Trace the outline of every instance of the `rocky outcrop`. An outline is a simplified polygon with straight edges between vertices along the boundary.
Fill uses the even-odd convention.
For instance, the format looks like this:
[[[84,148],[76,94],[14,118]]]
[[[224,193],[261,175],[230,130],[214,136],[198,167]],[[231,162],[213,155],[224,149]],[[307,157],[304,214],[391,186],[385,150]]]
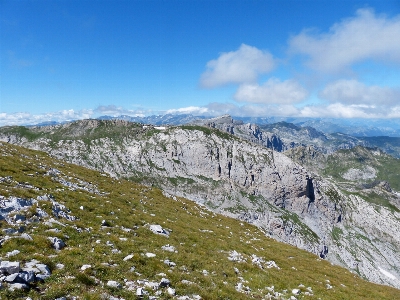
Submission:
[[[254,224],[261,228],[266,234],[279,240],[309,251],[354,270],[371,280],[395,284],[393,280],[384,281],[384,276],[378,277],[372,275],[371,268],[379,273],[379,267],[392,272],[399,279],[400,275],[396,269],[400,265],[395,259],[368,264],[355,264],[358,260],[358,254],[352,250],[353,245],[340,239],[351,239],[351,235],[340,235],[338,242],[334,237],[339,228],[354,227],[354,230],[363,230],[364,222],[353,223],[354,202],[337,188],[334,183],[327,181],[318,175],[310,172],[283,154],[265,147],[266,134],[257,127],[250,124],[241,124],[225,117],[209,122],[208,127],[188,126],[159,130],[150,127],[139,133],[128,132],[118,138],[118,143],[112,136],[103,134],[99,138],[83,139],[70,133],[74,138],[57,139],[57,142],[49,143],[46,136],[29,142],[19,139],[21,145],[46,151],[55,157],[108,173],[115,177],[125,177],[151,185],[157,185],[170,194],[183,196],[206,206],[210,209]],[[388,254],[382,242],[378,248],[371,241],[364,249],[375,247],[373,258],[383,257]],[[389,240],[394,244],[400,241],[398,234],[388,230]],[[87,131],[96,132],[96,123],[90,122],[91,127],[86,124],[85,130],[81,130],[87,137]],[[270,136],[270,142],[276,147],[284,147],[277,137]],[[58,181],[69,188],[78,188],[83,185],[74,186],[56,177]],[[395,217],[389,223],[395,228],[400,228]],[[240,134],[254,137],[248,141],[239,138]],[[367,207],[373,207],[361,199],[361,203]],[[67,210],[62,209],[66,217],[71,216]],[[347,258],[338,260],[338,255]],[[222,127],[223,131],[212,129]],[[375,236],[372,231],[370,241]],[[386,229],[382,227],[382,235]],[[121,124],[126,127],[130,124]],[[88,184],[85,188],[91,188]]]

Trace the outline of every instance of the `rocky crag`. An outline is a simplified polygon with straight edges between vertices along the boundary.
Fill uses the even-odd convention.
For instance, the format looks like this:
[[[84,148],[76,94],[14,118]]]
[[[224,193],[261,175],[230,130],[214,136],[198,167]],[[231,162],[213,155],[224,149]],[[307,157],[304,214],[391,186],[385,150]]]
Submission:
[[[244,123],[243,121],[233,119],[229,114],[224,116],[208,119],[200,119],[190,122],[193,124],[216,128],[240,137],[263,145],[279,152],[286,151],[300,147],[306,147],[312,145],[316,151],[326,154],[330,154],[341,149],[350,149],[357,146],[372,147],[377,147],[395,157],[400,157],[400,138],[394,137],[357,137],[342,133],[324,133],[309,126],[302,126],[282,121],[277,123],[258,125],[254,123]]]
[[[333,262],[343,265],[372,281],[400,287],[400,262],[397,254],[400,250],[399,221],[399,212],[380,205],[378,212],[376,205],[365,200],[362,195],[350,195],[333,180],[327,180],[316,173],[311,173],[285,155],[257,143],[241,139],[240,135],[227,128],[223,132],[211,127],[227,126],[225,121],[215,123],[205,127],[196,125],[165,128],[158,128],[122,121],[85,120],[62,125],[27,128],[2,128],[1,140],[48,152],[52,156],[110,174],[116,178],[124,177],[151,185],[155,185],[172,194],[186,197],[206,206],[210,209],[257,225],[269,236],[314,253]],[[234,128],[245,125],[233,124]]]
[[[165,299],[188,300],[215,299],[299,299],[318,298],[330,300],[338,299],[398,299],[399,290],[365,281],[347,270],[321,259],[310,253],[266,237],[257,227],[213,212],[189,200],[168,194],[156,188],[143,186],[120,178],[116,179],[102,173],[52,158],[45,153],[0,142],[0,287],[0,299],[65,300],[91,299],[117,300],[130,299]],[[308,192],[313,191],[309,185]]]

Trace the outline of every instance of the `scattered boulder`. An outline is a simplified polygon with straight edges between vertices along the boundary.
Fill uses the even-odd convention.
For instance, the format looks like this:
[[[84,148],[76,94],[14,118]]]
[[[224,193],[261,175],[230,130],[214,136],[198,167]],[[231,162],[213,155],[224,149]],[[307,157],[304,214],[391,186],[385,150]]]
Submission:
[[[169,232],[167,230],[163,229],[161,225],[150,225],[150,229],[153,233],[163,235],[168,237],[169,236]]]
[[[11,283],[13,284],[9,284],[9,290],[11,291],[20,290],[24,289],[25,290],[29,289],[29,286],[27,284],[21,283]]]
[[[161,247],[161,249],[165,251],[173,252],[177,252],[174,246],[168,244]]]
[[[48,239],[51,241],[52,247],[56,249],[56,250],[60,250],[64,248],[67,245],[62,240],[56,237],[49,237]]]
[[[81,270],[83,271],[87,269],[91,268],[91,265],[87,265],[89,264],[85,265],[82,265]]]
[[[101,221],[101,226],[107,227],[111,227],[111,225],[108,221],[104,220]]]
[[[292,294],[297,295],[301,294],[300,293],[300,289],[293,289],[292,292]]]
[[[107,286],[112,288],[116,288],[118,289],[122,288],[122,285],[116,281],[111,280],[107,282]]]
[[[128,255],[122,260],[126,261],[132,259],[134,255],[132,254]]]
[[[170,280],[166,278],[162,278],[159,284],[159,287],[162,288],[169,287],[170,285]]]
[[[18,273],[20,270],[20,264],[19,262],[15,262],[3,261],[0,264],[0,271],[4,274],[11,274]]]
[[[8,257],[14,256],[20,253],[20,251],[18,250],[15,250],[11,251],[7,253],[6,254],[7,258]]]

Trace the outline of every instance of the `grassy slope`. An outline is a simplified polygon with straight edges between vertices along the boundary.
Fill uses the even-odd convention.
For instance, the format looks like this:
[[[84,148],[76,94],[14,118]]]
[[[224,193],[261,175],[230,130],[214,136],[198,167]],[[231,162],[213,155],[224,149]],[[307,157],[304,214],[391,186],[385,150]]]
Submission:
[[[34,258],[52,267],[53,275],[28,293],[16,292],[12,293],[5,289],[0,290],[1,299],[29,296],[35,299],[52,299],[66,295],[79,296],[83,299],[98,299],[103,292],[128,299],[135,298],[134,293],[124,289],[114,290],[102,285],[109,280],[116,280],[123,283],[123,279],[133,280],[142,279],[160,281],[159,273],[166,273],[178,295],[199,294],[205,299],[247,299],[251,297],[260,299],[268,293],[267,286],[275,286],[275,291],[290,290],[301,284],[312,287],[315,296],[324,299],[400,299],[399,290],[366,282],[344,269],[330,264],[309,253],[265,237],[257,228],[207,211],[190,201],[179,198],[175,200],[166,197],[157,189],[151,189],[122,180],[118,181],[81,167],[57,161],[43,153],[0,143],[0,177],[12,176],[13,182],[0,182],[0,195],[33,198],[45,194],[52,194],[58,202],[65,204],[79,220],[73,222],[59,220],[71,226],[56,226],[62,231],[58,234],[46,232],[49,227],[42,224],[28,225],[26,231],[33,237],[33,241],[14,239],[8,241],[2,246],[1,255],[18,248],[21,253],[9,260],[25,262]],[[94,184],[105,194],[99,195],[77,190],[73,191],[44,175],[48,168],[56,168],[73,181],[78,178]],[[261,269],[250,262],[252,253],[267,260],[274,260],[280,268]],[[60,251],[53,250],[47,241],[46,236],[58,236],[66,241],[68,247]],[[234,271],[236,266],[252,291],[247,295],[236,291],[234,286],[240,281]],[[169,238],[151,233],[145,224],[159,224],[172,231]],[[232,262],[227,259],[228,252],[233,250],[241,252],[248,262]],[[161,247],[167,244],[174,245],[179,253],[164,252]],[[26,182],[40,189],[16,187],[15,182]],[[38,206],[50,213],[50,202],[41,201]],[[122,253],[112,253],[106,241],[112,242]],[[178,265],[171,269],[161,261],[169,259]],[[101,228],[100,223],[103,218],[113,225],[108,228]],[[147,252],[156,253],[156,258],[147,258],[142,255]],[[55,263],[63,263],[66,267],[61,270],[54,269]],[[82,264],[91,264],[92,268],[80,272]],[[191,285],[182,284],[183,279],[198,283]],[[330,280],[333,289],[326,289],[326,280]],[[122,226],[135,229],[128,233],[122,230]],[[122,261],[129,254],[135,255],[128,261]],[[202,274],[203,269],[209,271],[208,277]],[[80,234],[73,225],[84,230]],[[2,229],[8,225],[1,220]],[[128,272],[133,265],[136,272]],[[45,169],[38,167],[41,162]],[[26,213],[33,215],[32,209]],[[169,298],[164,293],[161,298]],[[126,242],[119,239],[125,236]],[[84,211],[78,208],[84,205]],[[91,228],[89,233],[84,228]]]
[[[363,169],[367,164],[377,170],[376,179],[379,180],[387,180],[393,189],[400,191],[400,159],[391,156],[386,154],[378,155],[373,155],[370,149],[359,146],[352,149],[340,150],[333,154],[328,156],[326,167],[323,171],[323,175],[329,175],[340,181],[344,181],[343,175],[349,168]]]

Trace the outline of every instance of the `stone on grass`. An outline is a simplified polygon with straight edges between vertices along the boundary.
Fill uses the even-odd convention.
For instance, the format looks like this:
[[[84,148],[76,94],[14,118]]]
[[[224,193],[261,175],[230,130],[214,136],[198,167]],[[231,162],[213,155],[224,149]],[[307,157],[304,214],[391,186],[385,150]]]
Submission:
[[[81,270],[83,271],[87,269],[91,268],[91,265],[82,265]]]
[[[145,256],[149,258],[155,257],[157,255],[153,253],[146,253]]]
[[[175,294],[175,289],[174,289],[170,287],[168,287],[167,292],[169,295],[174,296]]]
[[[176,250],[174,246],[168,244],[161,247],[161,249],[165,251],[174,252],[176,252]]]
[[[165,236],[169,236],[169,232],[164,229],[163,229],[161,225],[150,225],[150,229],[153,233],[163,235]]]
[[[164,288],[164,287],[168,287],[170,284],[170,280],[166,278],[162,278],[159,284],[159,287]]]
[[[18,273],[20,270],[20,264],[21,263],[17,262],[1,261],[0,266],[0,272],[2,273],[11,274]]]
[[[171,267],[175,267],[176,265],[177,264],[167,259],[163,261],[165,262],[164,263]]]
[[[6,254],[7,258],[8,257],[14,256],[20,253],[20,251],[18,250],[15,250],[11,251],[7,253]]]
[[[13,284],[9,284],[9,290],[12,291],[26,289],[24,290],[29,289],[29,286],[27,284],[21,283],[11,283]]]
[[[36,279],[39,281],[43,281],[50,277],[50,274],[36,274]]]
[[[128,255],[122,260],[126,261],[132,259],[134,255],[132,254]]]
[[[27,240],[33,241],[33,238],[28,234],[24,233],[22,234],[21,234],[20,238]]]
[[[6,276],[7,277],[3,280],[6,282],[11,282],[9,283],[16,281],[17,276],[18,278],[18,273],[13,273],[13,274]]]
[[[113,288],[118,288],[118,289],[122,288],[122,285],[116,281],[111,280],[107,282],[107,286]]]
[[[137,287],[136,294],[138,296],[143,296],[144,294],[143,288],[139,287],[138,289]]]
[[[66,246],[64,242],[60,239],[56,237],[49,237],[48,239],[50,240],[53,247],[54,248],[57,250],[61,250],[62,249]]]
[[[296,295],[300,294],[300,290],[298,289],[293,289],[292,292],[292,294]]]
[[[111,226],[109,222],[105,220],[102,220],[101,222],[101,226],[110,227]]]
[[[42,274],[47,275],[51,275],[51,272],[48,266],[44,264],[38,263],[36,265],[37,270],[38,268]]]

